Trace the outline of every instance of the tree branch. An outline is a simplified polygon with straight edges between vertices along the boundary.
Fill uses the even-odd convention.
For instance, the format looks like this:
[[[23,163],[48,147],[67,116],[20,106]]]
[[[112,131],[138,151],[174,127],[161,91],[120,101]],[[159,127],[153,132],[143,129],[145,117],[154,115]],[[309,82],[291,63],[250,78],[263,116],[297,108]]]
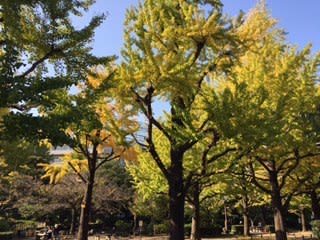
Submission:
[[[63,50],[59,49],[52,48],[51,51],[50,51],[41,58],[32,64],[28,70],[27,70],[22,74],[17,77],[25,77],[29,74],[34,71],[37,66],[42,63],[46,60],[58,53],[63,52],[61,51]]]
[[[299,153],[298,149],[295,149],[294,152],[294,158],[292,158],[292,160],[294,159],[295,161],[295,163],[289,167],[288,167],[287,171],[283,174],[280,184],[279,185],[281,189],[285,184],[285,182],[287,178],[292,172],[294,170],[297,168],[300,162],[300,160],[309,157],[311,157],[319,155],[320,153],[308,153],[302,156],[299,155]]]
[[[271,190],[268,189],[259,183],[256,177],[255,172],[253,166],[253,164],[251,163],[249,163],[250,170],[252,179],[251,180],[252,183],[254,184],[260,189],[264,192],[268,193],[269,194],[273,193],[271,191]]]
[[[87,181],[82,175],[78,170],[77,172],[77,169],[73,166],[71,162],[68,162],[68,164],[73,170],[81,179],[86,185]]]
[[[98,164],[95,169],[96,170],[99,168],[105,163],[109,161],[111,161],[115,159],[120,158],[121,155],[119,154],[120,155],[116,155],[112,157],[111,157],[113,154],[113,152],[110,156],[109,154],[109,157],[107,157]]]
[[[258,162],[259,163],[262,165],[265,170],[267,170],[268,173],[272,172],[271,171],[271,170],[267,164],[264,162],[268,160],[266,160],[261,158],[262,157],[256,156],[255,157],[255,158]]]

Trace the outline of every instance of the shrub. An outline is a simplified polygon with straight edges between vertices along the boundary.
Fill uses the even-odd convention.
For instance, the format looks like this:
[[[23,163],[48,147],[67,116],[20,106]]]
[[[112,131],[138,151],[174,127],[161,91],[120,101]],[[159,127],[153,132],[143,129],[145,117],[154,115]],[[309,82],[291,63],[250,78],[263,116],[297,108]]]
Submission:
[[[117,233],[122,235],[126,235],[130,234],[130,233],[132,230],[132,224],[124,221],[123,220],[119,220],[115,222],[116,231]]]
[[[244,226],[242,225],[232,225],[231,228],[230,234],[241,235],[243,234],[244,230]]]
[[[169,231],[169,226],[168,222],[166,222],[159,224],[155,224],[154,227],[154,233],[157,234],[167,234]]]
[[[0,232],[6,232],[10,230],[11,230],[8,221],[3,218],[0,218]]]
[[[190,223],[186,224],[184,226],[185,235],[188,236],[192,233],[191,232],[192,224]]]
[[[3,240],[11,240],[13,237],[13,232],[12,231],[9,231],[5,232],[0,232],[0,239]]]
[[[320,220],[314,220],[310,222],[312,230],[314,236],[318,239],[320,239]]]

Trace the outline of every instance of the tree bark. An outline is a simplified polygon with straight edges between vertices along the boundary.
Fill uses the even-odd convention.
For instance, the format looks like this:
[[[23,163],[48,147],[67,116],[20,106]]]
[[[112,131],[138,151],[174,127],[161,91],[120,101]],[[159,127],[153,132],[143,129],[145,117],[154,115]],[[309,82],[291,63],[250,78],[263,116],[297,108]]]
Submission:
[[[307,229],[306,224],[305,212],[305,208],[301,208],[300,211],[301,226],[301,229],[304,233]]]
[[[243,231],[244,236],[249,236],[250,232],[249,229],[250,231],[249,224],[249,215],[248,202],[248,198],[246,194],[244,192],[243,197],[243,219],[244,233]]]
[[[200,232],[200,188],[199,183],[196,183],[193,190],[193,200],[192,198],[193,204],[192,202],[193,208],[192,223],[191,228],[191,232],[190,239],[193,240],[199,240],[201,239]]]
[[[279,185],[278,186],[277,173],[275,172],[271,172],[270,177],[270,181],[272,192],[271,196],[272,198],[272,204],[274,215],[274,223],[276,236],[276,240],[287,240],[286,228],[284,220],[285,212],[282,202]]]
[[[94,172],[91,172],[89,177],[89,181],[88,181],[84,197],[81,205],[81,209],[80,222],[78,234],[78,240],[88,240],[89,220],[90,213],[92,201],[92,196],[94,184]]]
[[[183,159],[183,153],[172,148],[171,149],[171,161],[170,174],[170,178],[168,182],[169,186],[169,197],[170,201],[169,205],[170,231],[170,235],[169,240],[184,240],[184,210],[185,198],[183,176],[183,165],[182,167]]]
[[[320,220],[320,210],[319,199],[315,190],[314,190],[310,192],[311,203],[312,207],[313,217],[314,220]]]
[[[71,235],[75,234],[75,230],[76,216],[76,207],[72,207],[71,212],[71,222],[69,231],[69,235],[70,233]]]

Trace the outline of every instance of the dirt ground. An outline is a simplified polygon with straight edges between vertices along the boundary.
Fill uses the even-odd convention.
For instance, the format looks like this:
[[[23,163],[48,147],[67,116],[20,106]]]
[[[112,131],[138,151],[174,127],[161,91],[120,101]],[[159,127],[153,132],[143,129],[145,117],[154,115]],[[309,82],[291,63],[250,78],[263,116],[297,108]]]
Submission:
[[[256,234],[249,237],[236,237],[238,236],[232,237],[228,236],[224,237],[210,238],[202,238],[202,240],[241,240],[246,239],[250,240],[253,239],[257,240],[261,239],[268,240],[274,240],[276,235],[272,234]],[[115,236],[110,239],[112,240],[130,240],[128,239],[137,240],[167,240],[169,236],[159,236],[147,237],[141,236],[119,237]],[[288,233],[288,239],[297,240],[311,240],[313,236],[312,237],[312,232],[308,231],[306,232],[298,232]],[[91,236],[90,235],[89,240],[109,240],[108,236],[102,235],[98,235],[96,236]]]

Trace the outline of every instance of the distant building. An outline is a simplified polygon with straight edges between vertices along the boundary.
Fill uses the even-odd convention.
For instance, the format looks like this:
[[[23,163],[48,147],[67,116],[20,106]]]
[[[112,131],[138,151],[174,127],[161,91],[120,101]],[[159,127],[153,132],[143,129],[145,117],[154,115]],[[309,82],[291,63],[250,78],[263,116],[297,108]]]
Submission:
[[[50,150],[50,153],[49,153],[52,158],[52,163],[56,163],[61,162],[61,158],[66,155],[74,152],[74,150],[68,146],[66,145],[62,145],[64,146],[59,146],[55,148]]]

